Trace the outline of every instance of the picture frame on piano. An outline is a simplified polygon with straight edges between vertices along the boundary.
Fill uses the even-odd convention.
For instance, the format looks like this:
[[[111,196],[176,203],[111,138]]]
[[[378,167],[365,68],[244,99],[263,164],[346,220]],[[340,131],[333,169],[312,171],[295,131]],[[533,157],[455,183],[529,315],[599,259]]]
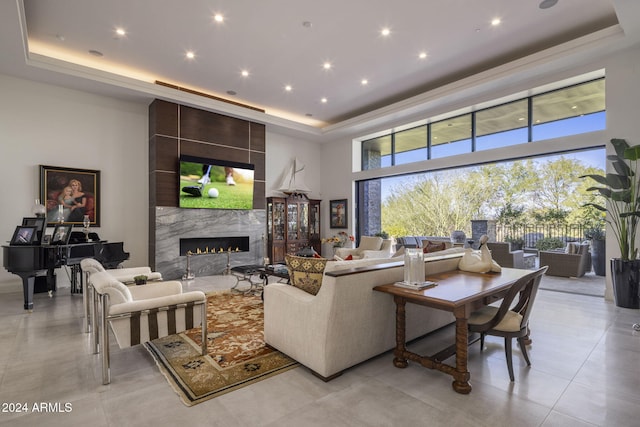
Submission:
[[[89,217],[89,227],[100,227],[100,209],[101,205],[100,194],[100,170],[82,169],[56,166],[40,165],[40,198],[46,206],[46,224],[51,227],[61,222],[78,226],[83,226],[85,214]]]
[[[67,245],[70,237],[73,226],[72,224],[57,224],[54,229],[53,234],[51,238],[51,242],[49,242],[53,245]]]
[[[46,221],[46,217],[24,217],[22,221],[22,226],[36,226],[37,228],[36,236],[34,237],[33,242],[34,245],[39,245],[42,243],[42,239],[45,231]]]
[[[9,245],[33,245],[33,242],[37,235],[37,226],[25,226],[21,225],[16,227],[12,238]]]

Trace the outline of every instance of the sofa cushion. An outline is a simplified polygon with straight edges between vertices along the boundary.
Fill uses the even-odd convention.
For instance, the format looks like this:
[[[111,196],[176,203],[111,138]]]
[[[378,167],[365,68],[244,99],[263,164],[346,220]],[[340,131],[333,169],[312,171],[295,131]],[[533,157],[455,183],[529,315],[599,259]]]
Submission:
[[[376,250],[374,251],[380,250],[383,242],[382,238],[378,236],[362,236],[359,244],[357,249],[361,251],[368,250]]]
[[[311,294],[316,295],[320,289],[322,282],[323,274],[328,260],[324,258],[313,258],[293,256],[286,254],[285,259],[289,272],[291,285]]]
[[[446,249],[446,245],[445,242],[434,242],[427,240],[423,240],[422,243],[423,252],[426,253],[441,251]]]

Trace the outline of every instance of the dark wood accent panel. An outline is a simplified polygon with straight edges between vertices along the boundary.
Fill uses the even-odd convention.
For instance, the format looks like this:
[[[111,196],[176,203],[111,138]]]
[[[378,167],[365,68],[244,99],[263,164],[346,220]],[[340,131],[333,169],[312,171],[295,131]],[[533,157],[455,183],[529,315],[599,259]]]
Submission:
[[[265,125],[252,122],[250,122],[250,146],[251,150],[266,152],[266,129]]]
[[[178,163],[178,139],[156,135],[150,139],[150,159],[149,170],[152,171],[158,170],[167,171],[177,171]]]
[[[265,209],[266,207],[265,190],[266,192],[266,183],[263,181],[254,181],[254,190],[253,209]]]
[[[155,193],[156,206],[178,207],[178,190],[179,182],[177,173],[161,172],[153,172],[156,185],[154,193]]]
[[[239,119],[184,106],[180,106],[180,137],[184,139],[189,139],[199,141],[208,142],[235,147],[249,149],[249,122]]]
[[[149,111],[149,136],[155,135],[157,134],[178,137],[178,105],[176,104],[156,99],[150,104]]]
[[[183,155],[197,156],[243,163],[249,163],[249,151],[222,146],[182,140],[180,144],[180,154]]]
[[[265,156],[265,154],[261,152],[257,152],[251,151],[250,154],[250,158],[249,163],[254,164],[255,167],[254,172],[254,179],[259,180],[265,181],[266,179]]]

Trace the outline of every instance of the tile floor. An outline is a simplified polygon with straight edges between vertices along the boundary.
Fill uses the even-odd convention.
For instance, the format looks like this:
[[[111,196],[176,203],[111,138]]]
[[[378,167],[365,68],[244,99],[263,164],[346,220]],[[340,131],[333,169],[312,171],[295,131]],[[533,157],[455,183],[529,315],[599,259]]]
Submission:
[[[459,395],[452,390],[450,377],[412,364],[403,370],[392,367],[392,353],[386,353],[350,369],[331,382],[324,383],[302,367],[189,408],[183,405],[159,371],[150,355],[142,346],[121,350],[112,345],[112,384],[102,386],[98,356],[90,354],[88,335],[82,332],[82,295],[70,295],[68,288],[61,288],[53,298],[38,293],[35,298],[35,310],[29,314],[22,310],[22,293],[0,289],[0,426],[156,426],[160,425],[257,426],[561,426],[638,426],[640,416],[640,333],[632,331],[631,325],[640,320],[640,311],[619,308],[597,297],[541,290],[533,314],[532,325],[531,369],[525,366],[516,346],[514,352],[515,383],[509,382],[502,342],[489,336],[484,353],[480,353],[478,343],[470,349],[471,395]],[[200,279],[184,285],[188,289],[212,290],[231,287],[228,278],[213,277]],[[427,350],[453,335],[449,328],[414,344],[414,348]],[[27,408],[27,412],[17,412],[15,404]],[[33,411],[44,403],[50,410]]]

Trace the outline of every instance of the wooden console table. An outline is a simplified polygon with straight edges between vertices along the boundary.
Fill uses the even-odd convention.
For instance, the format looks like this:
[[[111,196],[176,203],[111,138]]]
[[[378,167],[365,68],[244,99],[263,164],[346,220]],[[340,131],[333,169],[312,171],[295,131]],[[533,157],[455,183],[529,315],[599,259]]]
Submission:
[[[452,385],[455,391],[462,394],[471,393],[470,374],[467,369],[468,327],[468,319],[472,311],[500,299],[517,280],[530,272],[529,270],[503,268],[501,273],[473,273],[457,270],[429,276],[425,279],[438,283],[438,286],[418,291],[390,284],[375,286],[374,290],[393,295],[396,306],[396,345],[393,363],[397,368],[406,368],[409,360],[420,363],[424,367],[445,372],[454,378]],[[452,312],[456,318],[455,333],[455,344],[448,348],[432,356],[422,356],[406,350],[405,333],[405,306],[407,302]],[[448,365],[442,361],[455,354],[455,366]]]

